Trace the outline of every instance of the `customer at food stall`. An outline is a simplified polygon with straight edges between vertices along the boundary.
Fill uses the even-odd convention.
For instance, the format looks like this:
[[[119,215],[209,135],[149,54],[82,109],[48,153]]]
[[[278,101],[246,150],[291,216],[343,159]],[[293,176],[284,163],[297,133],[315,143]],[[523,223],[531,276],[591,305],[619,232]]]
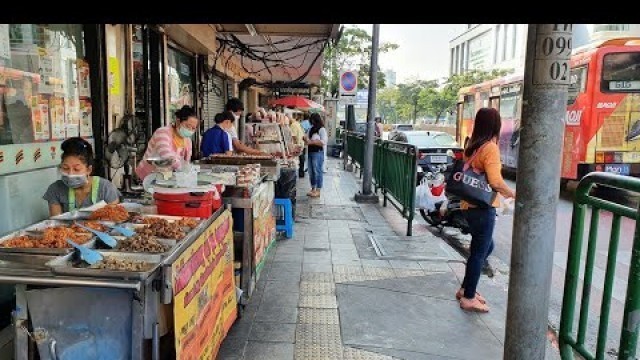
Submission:
[[[112,182],[97,176],[91,176],[94,156],[91,144],[80,137],[74,137],[66,140],[61,144],[62,153],[61,157],[62,161],[59,167],[61,179],[56,181],[49,186],[43,197],[48,203],[50,217],[66,212],[90,206],[101,201],[111,204],[118,203],[120,194]]]
[[[225,111],[225,112],[217,114],[214,119],[216,125],[205,132],[202,139],[201,148],[202,156],[206,157],[215,154],[224,154],[229,156],[233,154],[233,148],[231,136],[228,132],[233,126],[235,118],[231,112]]]
[[[241,142],[238,137],[235,126],[239,126],[240,125],[235,125],[228,131],[232,139],[232,143],[233,147],[236,152],[245,153],[251,155],[266,155],[265,153],[250,147]],[[241,100],[237,98],[232,98],[227,101],[225,107],[225,111],[229,111],[233,114],[234,118],[236,124],[238,124],[240,117],[244,110],[244,106]]]
[[[298,151],[300,151],[299,159],[300,165],[299,163],[298,175],[300,178],[304,178],[305,169],[304,171],[306,151],[304,141],[304,131],[298,120],[298,115],[294,114],[291,119],[290,127],[293,140],[294,144],[298,147]]]
[[[156,157],[173,159],[172,169],[179,169],[186,163],[191,162],[192,150],[192,144],[191,139],[197,128],[199,120],[193,107],[186,105],[175,112],[176,121],[171,125],[159,128],[155,131],[148,145],[142,160],[141,160],[136,168],[136,173],[141,180],[154,171],[154,165],[147,163],[146,159]]]
[[[312,190],[307,195],[310,197],[319,197],[321,189],[323,185],[324,161],[324,147],[327,143],[328,139],[328,135],[321,117],[318,113],[315,113],[310,116],[310,121],[312,126],[304,140],[307,146],[309,165],[308,165]]]

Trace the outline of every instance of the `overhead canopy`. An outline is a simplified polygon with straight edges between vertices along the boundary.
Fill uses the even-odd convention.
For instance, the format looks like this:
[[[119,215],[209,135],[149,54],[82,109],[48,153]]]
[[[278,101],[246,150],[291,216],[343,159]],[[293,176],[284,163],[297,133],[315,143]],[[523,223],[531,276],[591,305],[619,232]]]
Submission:
[[[338,38],[339,34],[340,24],[216,24],[217,37],[225,40],[226,51],[234,49],[237,56],[242,56],[242,66],[258,80],[264,82],[289,82],[297,80],[301,82],[319,85],[321,77],[324,47],[327,42]]]

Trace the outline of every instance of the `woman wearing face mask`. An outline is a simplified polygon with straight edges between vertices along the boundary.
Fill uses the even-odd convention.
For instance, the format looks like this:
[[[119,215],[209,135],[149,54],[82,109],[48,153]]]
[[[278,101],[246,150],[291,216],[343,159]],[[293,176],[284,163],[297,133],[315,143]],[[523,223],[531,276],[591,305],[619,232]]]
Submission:
[[[136,173],[141,180],[154,171],[154,165],[147,163],[146,159],[154,157],[166,158],[170,158],[174,160],[172,166],[173,170],[178,169],[185,163],[190,162],[192,154],[192,145],[191,138],[194,134],[198,125],[198,120],[195,111],[192,107],[185,105],[175,113],[176,119],[175,123],[169,126],[158,128],[154,133],[149,142],[143,158],[136,168]]]
[[[231,136],[228,132],[233,126],[235,119],[231,112],[225,111],[225,112],[217,114],[214,119],[216,125],[205,132],[202,139],[201,148],[202,156],[206,157],[213,154],[219,154],[232,155],[233,151],[233,148]]]
[[[91,176],[93,160],[93,151],[90,143],[80,137],[68,138],[62,145],[62,161],[59,167],[62,178],[50,185],[43,197],[48,203],[50,217],[66,212],[90,206],[101,201],[111,204],[119,203],[119,192],[111,182],[101,177]]]

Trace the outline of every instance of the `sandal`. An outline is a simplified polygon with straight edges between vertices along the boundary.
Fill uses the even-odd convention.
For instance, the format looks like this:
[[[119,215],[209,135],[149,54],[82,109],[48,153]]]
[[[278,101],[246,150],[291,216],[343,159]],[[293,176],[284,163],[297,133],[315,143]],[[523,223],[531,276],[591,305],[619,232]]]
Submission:
[[[466,311],[484,313],[488,313],[489,311],[489,307],[485,304],[481,303],[477,298],[469,299],[462,297],[459,303],[460,307],[460,308]]]
[[[313,194],[310,195],[310,197],[314,197],[315,198],[320,197],[320,191],[316,190]]]
[[[462,288],[460,288],[458,292],[456,294],[456,298],[459,302],[461,299],[464,295],[464,289]],[[476,294],[475,298],[479,300],[481,303],[486,304],[486,299],[478,292],[476,292]]]
[[[315,195],[315,190],[312,189],[312,190],[307,193],[307,196],[312,197],[313,195],[314,193]]]

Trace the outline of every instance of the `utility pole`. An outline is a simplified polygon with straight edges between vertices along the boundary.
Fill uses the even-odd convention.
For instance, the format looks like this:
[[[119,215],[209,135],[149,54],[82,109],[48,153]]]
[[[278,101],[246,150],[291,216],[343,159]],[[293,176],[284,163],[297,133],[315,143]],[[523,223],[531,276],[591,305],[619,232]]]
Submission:
[[[569,59],[571,54],[572,24],[529,24],[525,68],[517,178],[517,194],[515,207],[504,355],[505,360],[541,360],[545,358],[546,335],[548,326],[548,312],[556,227],[556,211],[559,194],[561,159],[566,109],[567,91],[570,81]]]
[[[372,192],[373,163],[374,149],[374,132],[376,108],[375,110],[377,87],[378,51],[379,41],[379,24],[373,24],[372,44],[369,80],[367,127],[363,171],[363,185],[362,192],[355,195],[355,201],[359,203],[370,203],[377,204],[379,200],[377,195]]]

